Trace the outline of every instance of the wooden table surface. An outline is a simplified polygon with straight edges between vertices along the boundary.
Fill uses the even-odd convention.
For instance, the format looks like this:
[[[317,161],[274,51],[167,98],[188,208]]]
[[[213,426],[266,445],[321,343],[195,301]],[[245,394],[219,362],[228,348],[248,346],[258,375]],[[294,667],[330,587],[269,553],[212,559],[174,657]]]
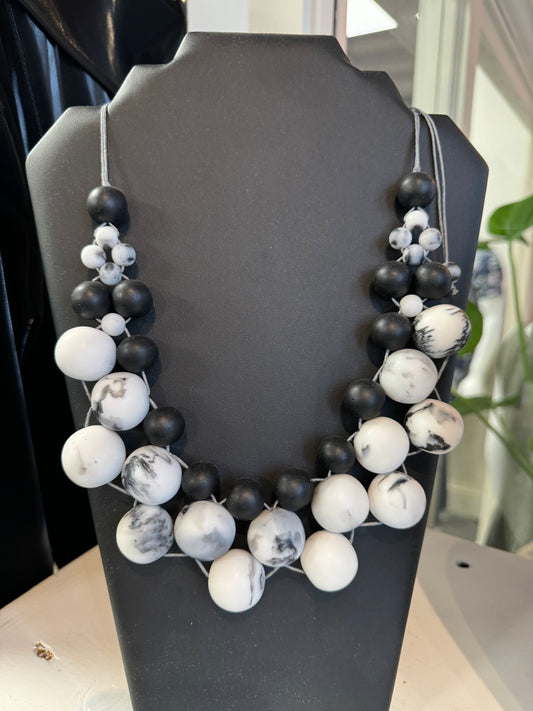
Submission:
[[[505,552],[488,548],[429,529],[426,534],[416,582],[390,711],[533,711],[533,561]],[[132,711],[99,552],[95,547],[0,610],[0,711]]]

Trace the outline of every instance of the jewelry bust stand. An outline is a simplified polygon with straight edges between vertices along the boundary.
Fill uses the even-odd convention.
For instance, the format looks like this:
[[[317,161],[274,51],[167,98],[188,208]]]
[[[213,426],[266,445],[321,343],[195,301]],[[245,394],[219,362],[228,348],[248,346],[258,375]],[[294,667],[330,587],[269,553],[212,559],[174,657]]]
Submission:
[[[134,67],[108,108],[109,180],[128,196],[129,226],[124,239],[138,251],[134,275],[153,292],[154,309],[135,323],[135,332],[149,335],[159,346],[159,359],[148,375],[154,402],[179,408],[186,420],[186,434],[172,450],[186,461],[201,459],[214,462],[220,471],[222,491],[242,475],[260,480],[270,494],[274,475],[285,466],[300,467],[317,477],[315,454],[320,439],[329,434],[346,435],[338,412],[345,385],[358,377],[373,377],[378,359],[368,341],[369,327],[377,312],[369,291],[374,269],[390,256],[387,235],[402,219],[394,200],[399,180],[413,168],[413,117],[388,76],[380,72],[361,72],[352,66],[333,37],[189,33],[169,65]],[[389,706],[426,520],[405,531],[378,526],[357,529],[354,540],[360,567],[354,582],[338,593],[325,593],[313,587],[305,577],[284,568],[269,580],[260,603],[240,615],[219,609],[209,597],[206,579],[192,559],[167,557],[144,567],[121,556],[115,542],[116,523],[132,504],[129,497],[106,485],[89,493],[134,711],[285,710],[385,711]],[[80,248],[91,241],[94,226],[86,210],[87,195],[100,181],[100,107],[69,108],[28,155],[27,171],[57,333],[80,324],[69,302],[73,286],[89,277],[80,262]],[[465,308],[488,172],[482,159],[448,117],[436,119],[445,160],[450,258],[463,269],[454,303]],[[422,484],[430,501],[436,458],[421,453],[409,459],[409,470]],[[89,404],[79,381],[67,382],[76,424],[83,427]],[[433,174],[429,134],[421,125],[421,169]],[[449,394],[450,368],[438,385],[444,398]],[[366,486],[370,473],[353,468]]]

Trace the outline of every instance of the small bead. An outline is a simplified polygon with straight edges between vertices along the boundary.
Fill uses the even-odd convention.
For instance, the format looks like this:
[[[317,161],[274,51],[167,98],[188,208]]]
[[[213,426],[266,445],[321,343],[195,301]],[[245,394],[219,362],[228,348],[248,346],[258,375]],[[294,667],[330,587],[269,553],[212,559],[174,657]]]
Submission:
[[[412,277],[411,272],[407,266],[403,262],[397,261],[389,261],[380,265],[375,272],[372,284],[375,292],[380,296],[387,298],[394,298],[398,299],[405,295],[409,290]]]
[[[108,248],[109,250],[119,243],[119,231],[113,224],[102,224],[95,228],[93,235],[97,245],[104,249]]]
[[[182,484],[182,489],[186,496],[194,500],[203,500],[217,495],[219,487],[219,476],[217,468],[212,464],[207,462],[199,461],[192,464],[183,471]]]
[[[410,245],[402,251],[402,258],[405,263],[410,266],[418,266],[422,264],[426,256],[426,253],[424,249],[420,244],[415,243]]]
[[[226,502],[226,506],[228,510],[236,519],[241,520],[250,521],[260,514],[264,507],[265,499],[263,488],[256,480],[243,478],[232,486],[227,495]]]
[[[111,253],[112,261],[120,266],[125,267],[133,265],[136,259],[136,253],[134,247],[126,243],[120,243],[113,247]]]
[[[85,281],[76,286],[71,293],[71,304],[76,314],[80,317],[86,319],[97,319],[102,317],[111,310],[112,301],[110,292],[107,286],[97,281]]]
[[[158,348],[155,342],[149,337],[142,335],[132,335],[121,341],[117,348],[117,361],[124,369],[133,373],[139,373],[147,369],[154,363],[158,356]]]
[[[344,394],[342,404],[345,409],[358,419],[367,420],[379,416],[385,403],[386,396],[384,391],[379,383],[368,379],[358,379],[350,384],[347,388]]]
[[[435,228],[427,228],[421,232],[418,239],[418,243],[428,252],[433,251],[437,249],[441,246],[442,242],[442,238],[441,234],[439,230]]]
[[[407,228],[403,227],[399,227],[391,231],[389,238],[389,243],[391,247],[397,250],[401,250],[410,245],[412,241],[412,234]]]
[[[451,262],[446,262],[445,265],[449,271],[453,282],[455,282],[459,280],[461,276],[461,269],[457,263]]]
[[[295,468],[289,468],[281,471],[277,479],[274,489],[274,496],[280,506],[285,509],[291,511],[296,511],[302,509],[310,503],[313,495],[314,487],[307,474],[304,470]]]
[[[185,420],[182,414],[176,408],[169,406],[163,406],[152,410],[148,413],[143,422],[143,429],[150,443],[162,447],[168,446],[178,440],[183,434],[185,430]]]
[[[426,262],[418,267],[415,272],[413,280],[415,293],[423,298],[432,299],[438,299],[447,295],[450,291],[452,285],[452,281],[450,273],[444,265],[438,262]]]
[[[230,549],[235,538],[236,528],[235,520],[229,512],[221,505],[212,501],[196,501],[183,507],[176,519],[174,526],[174,534],[177,545],[183,553],[197,560],[206,561],[212,561],[221,557]]]
[[[399,303],[399,310],[401,314],[409,318],[413,318],[419,314],[423,309],[423,301],[418,295],[414,294],[408,294],[401,299]]]
[[[421,484],[411,477],[400,471],[377,475],[372,481],[368,489],[371,513],[377,520],[390,527],[400,529],[410,528],[420,521],[424,515],[426,508],[426,497],[425,492]]]
[[[426,173],[422,172],[413,172],[403,177],[400,183],[398,191],[398,202],[404,207],[410,208],[415,207],[425,207],[429,205],[435,197],[436,191],[436,184],[432,177]]]
[[[429,223],[429,217],[426,211],[420,208],[413,208],[406,213],[404,217],[404,226],[408,229],[412,231],[416,229],[423,230],[428,227]]]
[[[122,470],[121,478],[124,489],[136,500],[147,505],[158,505],[170,501],[176,494],[180,487],[182,475],[182,468],[177,457],[163,448],[150,445],[146,445],[135,450],[126,458]]]
[[[379,315],[374,321],[371,328],[371,338],[377,346],[386,350],[394,351],[405,347],[411,338],[412,329],[412,325],[408,318],[396,312],[390,312]]]
[[[60,370],[69,377],[82,381],[93,382],[110,373],[116,362],[116,344],[110,336],[101,330],[87,326],[80,326],[68,330],[61,335],[56,344],[54,351],[55,362]]]
[[[100,326],[104,332],[113,337],[117,337],[123,334],[126,326],[126,322],[124,318],[118,314],[114,313],[108,313],[102,317]]]
[[[110,223],[117,225],[123,222],[127,215],[127,202],[123,193],[118,188],[111,186],[101,185],[94,188],[89,194],[87,200],[87,209],[92,219],[98,223]]]
[[[112,299],[116,312],[126,318],[134,318],[146,315],[150,310],[152,306],[153,300],[151,293],[147,286],[139,280],[127,279],[116,285],[112,292]]]
[[[89,269],[99,269],[105,263],[107,258],[104,249],[95,244],[91,244],[85,246],[81,251],[80,257],[83,265]]]
[[[123,268],[116,264],[112,262],[106,262],[98,271],[99,277],[102,283],[108,286],[114,286],[118,284],[122,279]]]
[[[333,473],[346,473],[355,462],[355,457],[353,448],[347,440],[339,436],[328,436],[323,439],[319,445],[318,450],[318,458],[327,469]]]

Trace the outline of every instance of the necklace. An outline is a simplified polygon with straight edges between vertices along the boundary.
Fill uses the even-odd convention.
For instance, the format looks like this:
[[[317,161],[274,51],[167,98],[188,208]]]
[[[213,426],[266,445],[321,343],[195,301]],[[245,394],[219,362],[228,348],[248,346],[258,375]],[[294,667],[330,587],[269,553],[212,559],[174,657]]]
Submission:
[[[448,260],[444,171],[439,136],[431,116],[414,108],[414,157],[412,171],[400,180],[396,199],[404,212],[403,222],[389,234],[389,246],[401,255],[376,267],[371,291],[384,307],[371,324],[370,337],[384,357],[373,378],[358,378],[347,385],[341,406],[358,425],[348,437],[333,435],[322,439],[316,456],[328,473],[323,477],[311,476],[304,470],[290,467],[279,472],[269,504],[259,483],[252,479],[240,479],[220,498],[221,483],[215,464],[203,461],[187,463],[170,450],[186,431],[184,417],[174,406],[159,406],[152,400],[146,373],[159,356],[157,344],[148,336],[131,334],[128,324],[150,312],[154,300],[146,284],[124,272],[136,262],[135,248],[120,238],[128,209],[125,194],[108,180],[107,104],[100,111],[101,184],[88,193],[87,210],[94,223],[93,240],[81,249],[81,264],[98,274],[75,287],[70,298],[76,315],[93,323],[70,328],[58,338],[53,356],[63,375],[80,381],[90,402],[85,424],[65,441],[60,458],[66,475],[79,486],[91,488],[107,485],[132,498],[132,507],[118,522],[115,539],[120,552],[133,563],[148,564],[166,556],[193,559],[207,579],[209,593],[216,606],[231,612],[244,612],[258,603],[264,593],[265,581],[282,568],[300,573],[317,588],[332,593],[348,586],[359,572],[354,533],[361,526],[383,525],[398,529],[414,527],[424,517],[427,502],[423,486],[407,472],[406,459],[420,452],[442,455],[457,446],[464,432],[460,414],[439,396],[437,384],[450,359],[469,340],[470,324],[465,312],[445,300],[455,294],[460,268]],[[430,133],[435,179],[420,169],[420,122],[423,117]],[[120,434],[141,426],[147,443],[129,452]],[[387,400],[409,406],[402,420],[382,415]],[[374,476],[367,489],[350,471],[356,462]],[[187,502],[173,519],[165,507],[180,492]],[[308,506],[318,529],[307,536],[300,514]],[[247,525],[246,548],[234,547],[237,521]],[[439,227],[431,227],[427,207],[436,199]],[[439,252],[441,261],[429,258]]]

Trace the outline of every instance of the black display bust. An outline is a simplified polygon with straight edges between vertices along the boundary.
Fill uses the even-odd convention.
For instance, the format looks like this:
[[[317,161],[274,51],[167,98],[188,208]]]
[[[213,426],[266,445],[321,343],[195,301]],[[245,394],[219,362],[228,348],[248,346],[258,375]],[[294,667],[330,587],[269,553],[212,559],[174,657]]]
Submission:
[[[260,478],[269,492],[275,473],[285,466],[303,467],[314,474],[316,445],[327,434],[346,435],[339,416],[340,399],[347,382],[376,372],[366,337],[376,309],[368,293],[373,270],[386,258],[388,233],[401,221],[394,201],[399,180],[413,168],[413,116],[387,75],[353,68],[334,37],[189,33],[169,65],[134,67],[109,106],[109,179],[127,195],[131,220],[125,239],[137,249],[137,276],[153,291],[154,311],[133,326],[159,344],[159,364],[148,373],[155,403],[178,407],[187,421],[186,438],[173,450],[187,461],[203,458],[218,465],[223,489],[240,476]],[[134,711],[251,711],[296,711],[385,711],[389,705],[426,521],[407,531],[371,526],[355,533],[360,570],[352,585],[338,593],[319,592],[302,576],[283,570],[268,581],[262,601],[248,612],[236,615],[219,610],[210,599],[205,578],[192,560],[165,558],[145,567],[128,562],[117,550],[114,537],[117,521],[130,508],[130,499],[108,486],[89,493]],[[100,181],[99,107],[69,108],[29,154],[27,172],[57,333],[80,324],[70,305],[70,291],[88,276],[79,259],[80,249],[91,241],[93,225],[85,209],[86,196]],[[450,119],[436,116],[445,158],[450,258],[464,270],[455,303],[465,307],[485,189],[487,166]],[[412,471],[431,495],[435,460],[426,455],[411,458]],[[89,404],[79,382],[67,383],[77,427],[82,427]],[[422,131],[422,169],[433,173],[427,130]],[[440,383],[445,396],[449,388],[450,372]]]

